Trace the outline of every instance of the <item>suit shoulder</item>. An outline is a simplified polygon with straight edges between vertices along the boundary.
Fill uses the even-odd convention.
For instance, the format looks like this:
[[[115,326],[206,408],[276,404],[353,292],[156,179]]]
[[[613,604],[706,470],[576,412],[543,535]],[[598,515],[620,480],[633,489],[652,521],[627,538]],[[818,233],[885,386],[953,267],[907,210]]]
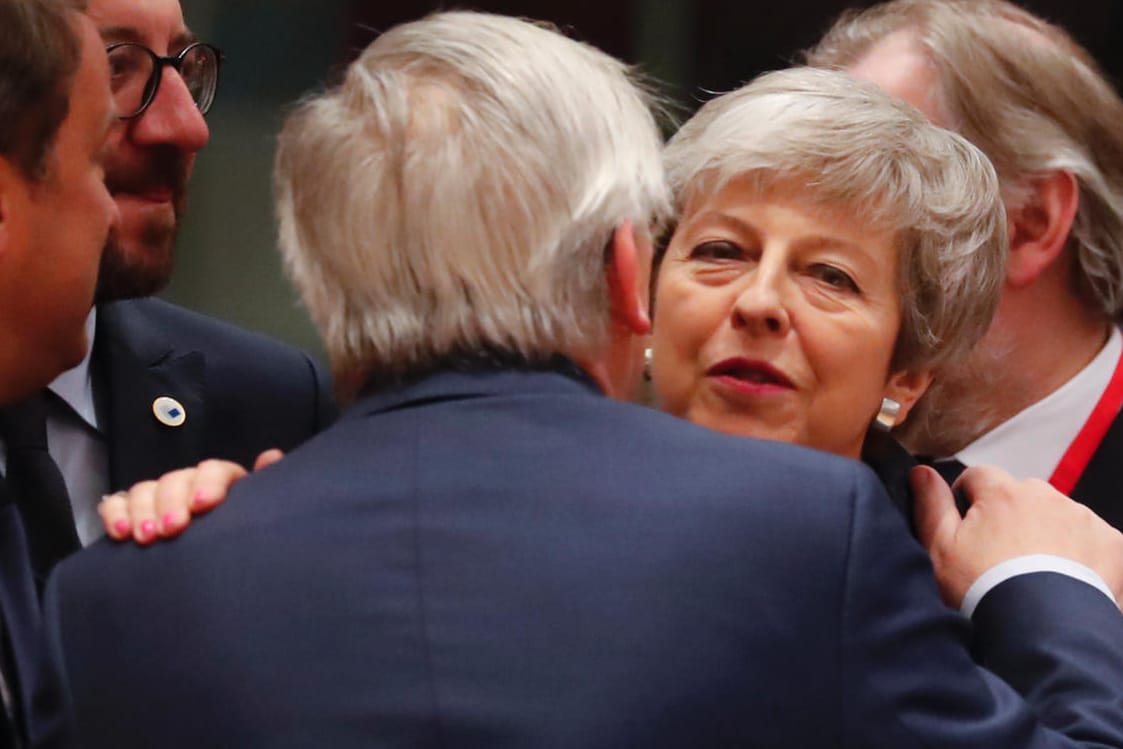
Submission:
[[[273,356],[306,358],[306,354],[298,349],[264,334],[239,327],[231,323],[154,298],[146,298],[116,302],[100,306],[98,333],[116,337],[127,337],[132,340],[158,340],[175,347],[194,348],[208,352],[217,351],[234,356]]]
[[[816,522],[827,525],[848,523],[856,502],[890,502],[879,480],[863,463],[790,444],[718,433],[655,410],[605,399],[572,399],[554,404],[546,419],[555,430],[548,453],[554,455],[577,453],[580,464],[601,467],[589,477],[619,476],[621,482],[630,482],[653,494],[694,496],[700,502],[745,505],[744,511],[758,516],[775,515],[783,525]],[[575,452],[572,434],[590,434]]]
[[[832,454],[788,443],[720,433],[659,411],[620,402],[611,402],[610,410],[633,422],[629,430],[646,440],[668,446],[673,445],[673,450],[684,458],[689,454],[696,460],[708,455],[714,456],[708,463],[719,461],[727,463],[729,472],[755,472],[758,479],[768,478],[759,474],[762,468],[770,472],[799,473],[813,480],[852,487],[856,482],[864,487],[877,483],[877,478],[864,464]]]

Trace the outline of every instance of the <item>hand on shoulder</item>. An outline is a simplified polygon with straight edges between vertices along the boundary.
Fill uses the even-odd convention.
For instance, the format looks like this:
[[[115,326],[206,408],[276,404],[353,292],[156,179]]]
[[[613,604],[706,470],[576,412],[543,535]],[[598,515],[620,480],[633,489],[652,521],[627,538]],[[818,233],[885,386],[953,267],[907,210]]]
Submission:
[[[148,545],[160,539],[177,537],[190,524],[192,516],[205,513],[224,501],[232,485],[248,473],[240,464],[222,460],[206,460],[193,467],[170,472],[157,479],[138,483],[128,490],[105,496],[97,508],[107,535],[120,542],[132,538],[140,545]],[[283,456],[283,451],[272,449],[260,454],[255,461],[254,470],[258,470],[279,461]]]

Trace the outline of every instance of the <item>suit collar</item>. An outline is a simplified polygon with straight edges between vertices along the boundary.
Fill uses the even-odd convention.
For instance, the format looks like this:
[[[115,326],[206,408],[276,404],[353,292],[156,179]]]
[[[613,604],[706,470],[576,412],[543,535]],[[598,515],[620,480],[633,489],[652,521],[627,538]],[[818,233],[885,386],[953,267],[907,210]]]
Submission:
[[[909,471],[919,463],[896,439],[889,434],[875,427],[871,427],[868,431],[863,446],[861,458],[877,475],[897,509],[903,514],[910,528],[915,532],[913,507],[914,501],[908,479]]]
[[[349,415],[369,415],[415,405],[421,402],[501,395],[542,394],[603,394],[593,379],[569,360],[560,357],[541,367],[498,368],[482,366],[461,370],[446,369],[436,371],[402,384],[366,390],[349,410]]]
[[[137,481],[204,460],[203,444],[206,428],[206,398],[205,357],[202,351],[173,348],[166,336],[144,313],[148,299],[117,302],[100,306],[93,354],[94,388],[101,422],[105,427],[109,443],[111,489],[126,488]],[[157,420],[153,412],[153,401],[163,396],[173,397],[187,413],[187,420],[179,427],[169,427]]]

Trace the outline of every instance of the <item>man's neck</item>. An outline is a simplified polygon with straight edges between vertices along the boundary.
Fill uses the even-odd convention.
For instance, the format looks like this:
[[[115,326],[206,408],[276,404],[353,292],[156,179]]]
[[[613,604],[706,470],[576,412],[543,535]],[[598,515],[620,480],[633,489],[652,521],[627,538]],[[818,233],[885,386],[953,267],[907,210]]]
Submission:
[[[1086,367],[1102,349],[1111,331],[1111,323],[1091,313],[1070,295],[1064,302],[1049,305],[1030,299],[1009,301],[1005,299],[993,326],[967,361],[953,364],[947,375],[939,375],[915,424],[900,435],[905,444],[915,453],[943,456],[952,455],[1024,410],[1056,391]]]

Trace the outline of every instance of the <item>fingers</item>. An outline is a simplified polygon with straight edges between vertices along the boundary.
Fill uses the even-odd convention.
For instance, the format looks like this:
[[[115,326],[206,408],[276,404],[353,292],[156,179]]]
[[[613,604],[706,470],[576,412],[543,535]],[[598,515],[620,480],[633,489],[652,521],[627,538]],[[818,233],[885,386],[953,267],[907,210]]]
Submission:
[[[135,485],[127,494],[127,505],[129,520],[132,527],[132,537],[138,544],[147,545],[156,539],[158,528],[156,520],[155,501],[155,495],[157,483],[153,481],[146,481]]]
[[[935,470],[926,466],[917,466],[910,471],[909,482],[915,497],[915,520],[920,541],[934,556],[940,549],[947,546],[954,537],[961,521],[952,491]]]
[[[105,495],[98,505],[97,509],[107,534],[115,540],[122,541],[132,536],[132,523],[130,517],[128,502],[128,496],[126,492],[118,492],[111,495]]]
[[[191,514],[198,514],[208,511],[223,501],[232,485],[248,473],[241,465],[229,461],[215,460],[208,460],[199,464],[195,470],[190,493],[185,492],[173,498],[177,500],[186,500],[189,504],[174,509],[189,509]],[[257,459],[261,461],[265,453]],[[276,462],[279,457],[271,461]]]
[[[1018,481],[1003,469],[993,466],[970,466],[960,475],[954,487],[970,498],[973,506],[977,504],[984,506],[1006,501],[1018,496],[1027,496],[1026,488],[1039,483],[1034,480]]]
[[[284,452],[279,449],[274,448],[265,451],[260,454],[255,461],[253,467],[254,471],[260,470],[274,464],[279,461],[284,457]]]
[[[193,508],[192,501],[195,494],[200,469],[183,469],[165,474],[157,480],[154,495],[154,513],[157,520],[157,531],[161,537],[168,538],[178,535],[189,523]]]
[[[239,465],[230,461],[208,460],[195,467],[171,472],[154,481],[147,481],[136,484],[128,492],[120,492],[104,497],[98,508],[104,526],[108,535],[117,540],[135,539],[139,544],[148,544],[160,538],[170,538],[178,535],[189,525],[192,515],[207,512],[224,500],[232,484],[246,475],[247,471]],[[272,464],[284,455],[279,451],[268,451],[258,458],[259,463]]]

